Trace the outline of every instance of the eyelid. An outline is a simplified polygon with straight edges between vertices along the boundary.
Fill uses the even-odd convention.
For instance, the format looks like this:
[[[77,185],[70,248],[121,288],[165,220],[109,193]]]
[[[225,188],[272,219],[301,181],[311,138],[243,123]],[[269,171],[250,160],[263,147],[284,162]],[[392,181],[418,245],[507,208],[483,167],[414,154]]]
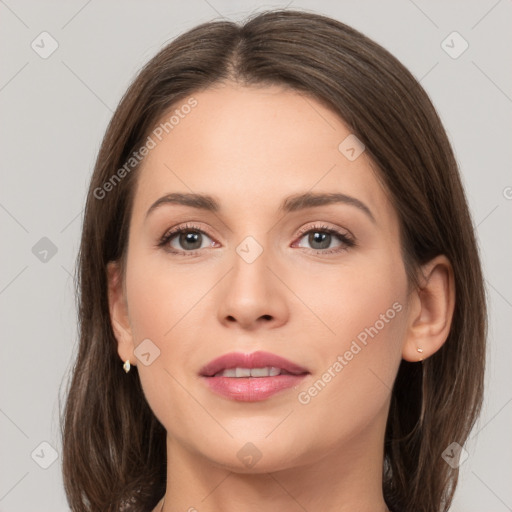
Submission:
[[[183,224],[179,224],[165,231],[158,241],[156,246],[163,249],[168,253],[176,255],[193,256],[200,252],[203,249],[198,249],[191,251],[176,250],[176,249],[168,247],[168,245],[171,239],[183,232],[196,231],[212,239],[214,243],[218,243],[213,236],[211,236],[205,228],[187,222]]]
[[[173,227],[166,230],[160,239],[161,240],[165,239],[172,235],[180,233],[182,231],[197,231],[207,235],[211,238],[214,237],[208,233],[207,229],[195,224],[187,223],[177,225]]]
[[[313,230],[324,231],[328,231],[342,235],[345,235],[355,241],[355,236],[348,229],[335,226],[330,226],[326,223],[322,221],[314,221],[301,228],[300,229],[297,236],[301,236],[308,232]]]
[[[303,227],[299,230],[299,234],[293,243],[294,244],[301,240],[305,235],[311,232],[322,232],[331,234],[338,238],[342,245],[341,247],[328,249],[323,249],[303,248],[310,252],[326,256],[332,254],[338,254],[352,248],[357,246],[356,239],[350,231],[344,228],[329,226],[322,222],[318,222],[318,221]]]

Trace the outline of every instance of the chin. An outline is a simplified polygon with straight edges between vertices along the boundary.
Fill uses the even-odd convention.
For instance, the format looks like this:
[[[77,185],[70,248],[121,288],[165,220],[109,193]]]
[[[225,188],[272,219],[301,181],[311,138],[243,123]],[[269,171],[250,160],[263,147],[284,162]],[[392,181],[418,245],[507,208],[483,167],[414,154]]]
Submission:
[[[268,432],[261,436],[261,440],[254,438],[250,441],[247,435],[242,439],[232,439],[227,443],[216,443],[217,450],[211,451],[212,445],[205,447],[205,450],[197,450],[213,464],[231,472],[242,474],[260,474],[284,470],[307,463],[307,453],[297,453],[297,443],[290,438],[287,440],[277,437],[271,441],[265,438]]]

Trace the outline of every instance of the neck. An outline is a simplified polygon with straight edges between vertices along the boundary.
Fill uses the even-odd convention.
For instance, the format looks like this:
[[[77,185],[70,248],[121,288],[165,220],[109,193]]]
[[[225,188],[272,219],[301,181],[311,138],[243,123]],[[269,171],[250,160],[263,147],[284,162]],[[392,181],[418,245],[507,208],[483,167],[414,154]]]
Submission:
[[[383,441],[382,425],[369,426],[374,432],[363,431],[336,447],[326,447],[324,455],[314,458],[305,456],[307,463],[273,471],[241,473],[235,468],[223,467],[202,456],[190,451],[168,436],[167,441],[167,488],[164,511],[169,512],[185,510],[192,512],[212,512],[220,510],[224,512],[237,512],[241,509],[248,512],[264,511],[273,512],[294,512],[300,510],[321,510],[327,512],[346,512],[356,510],[360,512],[387,512],[387,508],[382,493]]]

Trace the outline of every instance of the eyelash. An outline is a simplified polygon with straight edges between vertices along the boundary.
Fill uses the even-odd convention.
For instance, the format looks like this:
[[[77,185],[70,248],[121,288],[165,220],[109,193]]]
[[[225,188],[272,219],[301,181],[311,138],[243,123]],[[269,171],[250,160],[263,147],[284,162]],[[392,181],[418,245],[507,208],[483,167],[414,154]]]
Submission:
[[[318,232],[325,233],[336,236],[344,246],[331,249],[321,250],[309,249],[312,253],[326,255],[324,254],[340,253],[356,246],[355,239],[346,233],[337,230],[324,225],[314,225],[300,230],[298,234],[298,240],[302,239],[305,235],[311,232]],[[162,236],[157,245],[172,254],[179,256],[195,256],[203,249],[199,249],[192,251],[179,251],[166,247],[173,238],[181,233],[198,232],[212,238],[208,233],[196,225],[186,224],[187,225],[177,227],[167,232]]]

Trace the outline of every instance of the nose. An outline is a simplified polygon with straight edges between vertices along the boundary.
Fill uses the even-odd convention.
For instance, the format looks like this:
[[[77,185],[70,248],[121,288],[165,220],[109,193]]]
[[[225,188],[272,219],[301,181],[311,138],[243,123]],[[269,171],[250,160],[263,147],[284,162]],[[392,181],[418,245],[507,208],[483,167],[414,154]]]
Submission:
[[[245,330],[270,329],[278,327],[287,322],[289,314],[288,305],[286,299],[286,288],[277,276],[279,266],[275,261],[271,263],[268,252],[264,250],[258,258],[250,263],[235,253],[233,260],[233,268],[223,281],[223,285],[220,291],[218,315],[221,323],[230,328],[237,327]]]

